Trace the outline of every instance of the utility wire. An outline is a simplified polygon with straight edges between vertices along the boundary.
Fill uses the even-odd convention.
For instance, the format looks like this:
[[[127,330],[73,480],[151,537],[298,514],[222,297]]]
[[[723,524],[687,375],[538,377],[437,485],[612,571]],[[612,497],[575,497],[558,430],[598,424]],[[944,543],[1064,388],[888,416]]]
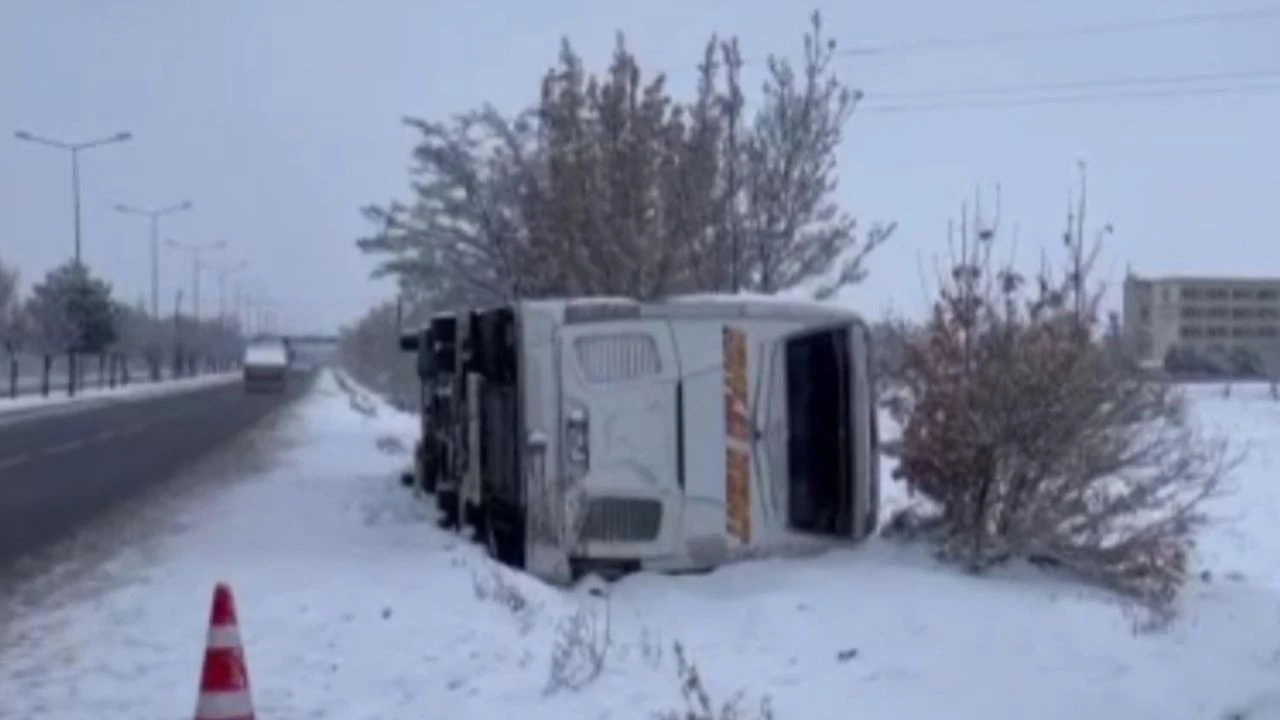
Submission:
[[[1272,94],[1280,90],[1280,83],[1242,84],[1213,87],[1174,87],[1222,81],[1263,81],[1280,80],[1280,69],[1157,76],[1138,76],[1037,84],[994,86],[967,89],[908,92],[867,93],[859,107],[861,113],[903,113],[986,108],[1011,108],[1131,100],[1173,99],[1182,97]],[[1111,35],[1187,27],[1256,22],[1280,19],[1280,5],[1264,5],[1251,8],[1176,14],[1129,21],[1084,24],[972,35],[962,35],[852,47],[836,51],[836,57],[862,59],[939,50],[968,49],[1049,40]],[[1162,89],[1147,88],[1105,93],[1087,92],[1068,96],[1032,97],[1010,97],[1030,93],[1040,94],[1145,86],[1166,86]],[[767,57],[744,58],[743,65],[766,64]],[[905,101],[950,98],[954,101],[930,103],[914,103]],[[988,96],[984,101],[973,96]]]
[[[995,96],[1066,91],[1088,90],[1149,85],[1182,85],[1233,80],[1280,80],[1280,68],[1272,69],[1165,75],[1137,75],[1098,79],[1026,84],[985,86],[981,87],[922,91],[884,92],[864,91],[864,99],[869,102],[956,98],[968,96]]]
[[[940,50],[961,49],[1056,39],[1107,35],[1185,27],[1249,22],[1280,18],[1280,4],[1250,8],[1220,11],[1178,14],[1124,22],[1094,23],[1028,30],[1008,31],[977,35],[955,36],[875,45],[850,47],[835,53],[842,57],[869,57]],[[762,62],[756,58],[751,62]]]
[[[1280,93],[1280,81],[1268,83],[1242,84],[1213,87],[1126,91],[1103,93],[1086,93],[1074,95],[965,101],[918,104],[903,103],[878,105],[871,103],[859,107],[858,113],[891,114],[907,114],[936,111],[993,108],[1014,108],[1140,100],[1170,99],[1209,96],[1227,96],[1266,95]]]
[[[836,50],[835,57],[864,59],[887,56],[945,50],[970,49],[1046,40],[1092,37],[1188,27],[1255,22],[1280,18],[1280,5],[1265,5],[1251,8],[1167,15],[1135,20],[1104,23],[1093,23],[977,34],[948,36],[873,45],[854,46]],[[767,56],[743,57],[743,66],[765,65],[768,61]],[[696,65],[660,70],[670,76],[673,72],[697,70]]]

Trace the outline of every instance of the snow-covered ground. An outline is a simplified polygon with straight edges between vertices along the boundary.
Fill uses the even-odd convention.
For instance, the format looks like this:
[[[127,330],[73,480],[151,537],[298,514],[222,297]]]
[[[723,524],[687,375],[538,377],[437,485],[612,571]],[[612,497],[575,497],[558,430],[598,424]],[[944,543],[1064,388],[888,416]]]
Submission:
[[[1229,400],[1209,388],[1194,390],[1203,420],[1252,448],[1235,496],[1215,508],[1228,520],[1204,539],[1204,560],[1216,579],[1189,588],[1182,619],[1160,634],[1134,634],[1129,617],[1111,597],[1022,570],[977,579],[936,564],[918,551],[883,542],[810,560],[752,562],[698,577],[635,576],[610,587],[604,600],[583,591],[558,591],[489,563],[478,549],[437,530],[395,478],[413,441],[415,422],[375,401],[352,402],[326,373],[311,396],[287,413],[274,431],[275,453],[233,447],[228,458],[258,458],[245,467],[224,458],[203,472],[233,472],[241,478],[208,484],[151,511],[166,515],[165,531],[123,542],[96,570],[9,588],[8,615],[0,614],[0,718],[92,720],[190,717],[194,700],[212,583],[225,579],[234,587],[259,719],[651,718],[655,712],[682,708],[671,644],[680,641],[718,703],[742,689],[748,707],[771,695],[777,718],[1153,719],[1265,717],[1269,704],[1280,704],[1280,486],[1270,474],[1271,453],[1280,451],[1280,408],[1261,387],[1237,387]],[[610,637],[602,675],[579,690],[547,691],[556,641],[575,616]],[[581,656],[571,656],[561,677],[579,675]]]
[[[242,375],[237,371],[163,380],[159,382],[141,381],[130,385],[111,388],[87,387],[70,396],[63,391],[56,391],[48,396],[24,395],[14,398],[0,397],[0,417],[14,413],[27,413],[46,410],[69,411],[84,406],[127,401],[193,390],[219,384],[225,384],[242,379]]]

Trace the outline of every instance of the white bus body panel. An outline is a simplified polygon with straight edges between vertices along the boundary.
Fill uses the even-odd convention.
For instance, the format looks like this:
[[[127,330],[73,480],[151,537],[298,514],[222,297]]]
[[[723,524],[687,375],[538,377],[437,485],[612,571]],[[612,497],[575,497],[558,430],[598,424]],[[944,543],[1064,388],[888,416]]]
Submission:
[[[563,303],[553,301],[522,302],[516,306],[516,331],[519,336],[521,413],[525,439],[521,464],[524,474],[525,550],[525,567],[531,574],[553,582],[567,582],[570,578],[568,542],[563,515],[564,499],[556,490],[560,484],[558,459],[560,455],[559,416],[560,400],[555,339],[563,311]]]
[[[678,521],[681,502],[677,457],[677,387],[682,372],[669,322],[659,319],[630,320],[563,325],[558,332],[560,399],[560,493],[564,498],[571,556],[602,559],[669,557],[678,539]],[[576,427],[586,428],[586,461],[574,462]]]
[[[566,309],[579,301],[535,301],[518,305],[522,394],[526,443],[527,570],[549,580],[569,580],[571,558],[636,560],[642,568],[666,571],[702,570],[745,557],[810,552],[864,537],[875,516],[864,511],[875,501],[878,467],[871,427],[875,399],[869,359],[869,335],[857,314],[829,305],[753,297],[695,296],[642,304],[621,299],[609,302],[641,307],[639,317],[565,322]],[[853,368],[850,384],[855,478],[851,501],[855,507],[852,538],[807,534],[788,528],[788,435],[785,345],[790,339],[847,327]],[[586,410],[589,442],[588,471],[577,478],[566,451],[566,420],[577,410]]]

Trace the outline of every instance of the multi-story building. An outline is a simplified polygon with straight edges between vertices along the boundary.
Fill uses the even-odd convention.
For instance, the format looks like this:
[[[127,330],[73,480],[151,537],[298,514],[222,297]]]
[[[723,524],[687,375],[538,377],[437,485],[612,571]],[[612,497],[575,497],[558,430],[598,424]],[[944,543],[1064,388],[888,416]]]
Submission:
[[[1171,350],[1186,350],[1209,359],[1225,361],[1244,350],[1268,364],[1280,355],[1280,278],[1211,277],[1207,276],[1142,278],[1129,274],[1125,280],[1123,294],[1123,325],[1140,358],[1145,364],[1159,365]]]

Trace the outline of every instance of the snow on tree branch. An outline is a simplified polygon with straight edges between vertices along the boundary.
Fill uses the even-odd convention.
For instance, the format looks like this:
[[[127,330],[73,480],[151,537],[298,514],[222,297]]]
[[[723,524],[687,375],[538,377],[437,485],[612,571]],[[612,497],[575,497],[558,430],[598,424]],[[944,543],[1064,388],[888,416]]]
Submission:
[[[831,63],[834,43],[822,36],[820,18],[814,14],[800,70],[773,58],[761,108],[751,117],[738,79],[742,59],[736,40],[711,37],[704,51],[695,97],[686,103],[673,98],[662,74],[647,76],[620,34],[609,66],[599,75],[591,74],[566,40],[553,67],[543,77],[534,107],[510,117],[489,106],[443,120],[406,119],[419,136],[413,155],[409,200],[363,209],[373,231],[356,246],[381,260],[374,274],[396,278],[403,289],[443,307],[564,294],[624,294],[647,298],[680,292],[747,290],[774,292],[813,282],[822,297],[864,278],[866,257],[892,233],[892,226],[872,226],[859,237],[855,220],[836,203],[836,153],[859,94],[835,77]]]

